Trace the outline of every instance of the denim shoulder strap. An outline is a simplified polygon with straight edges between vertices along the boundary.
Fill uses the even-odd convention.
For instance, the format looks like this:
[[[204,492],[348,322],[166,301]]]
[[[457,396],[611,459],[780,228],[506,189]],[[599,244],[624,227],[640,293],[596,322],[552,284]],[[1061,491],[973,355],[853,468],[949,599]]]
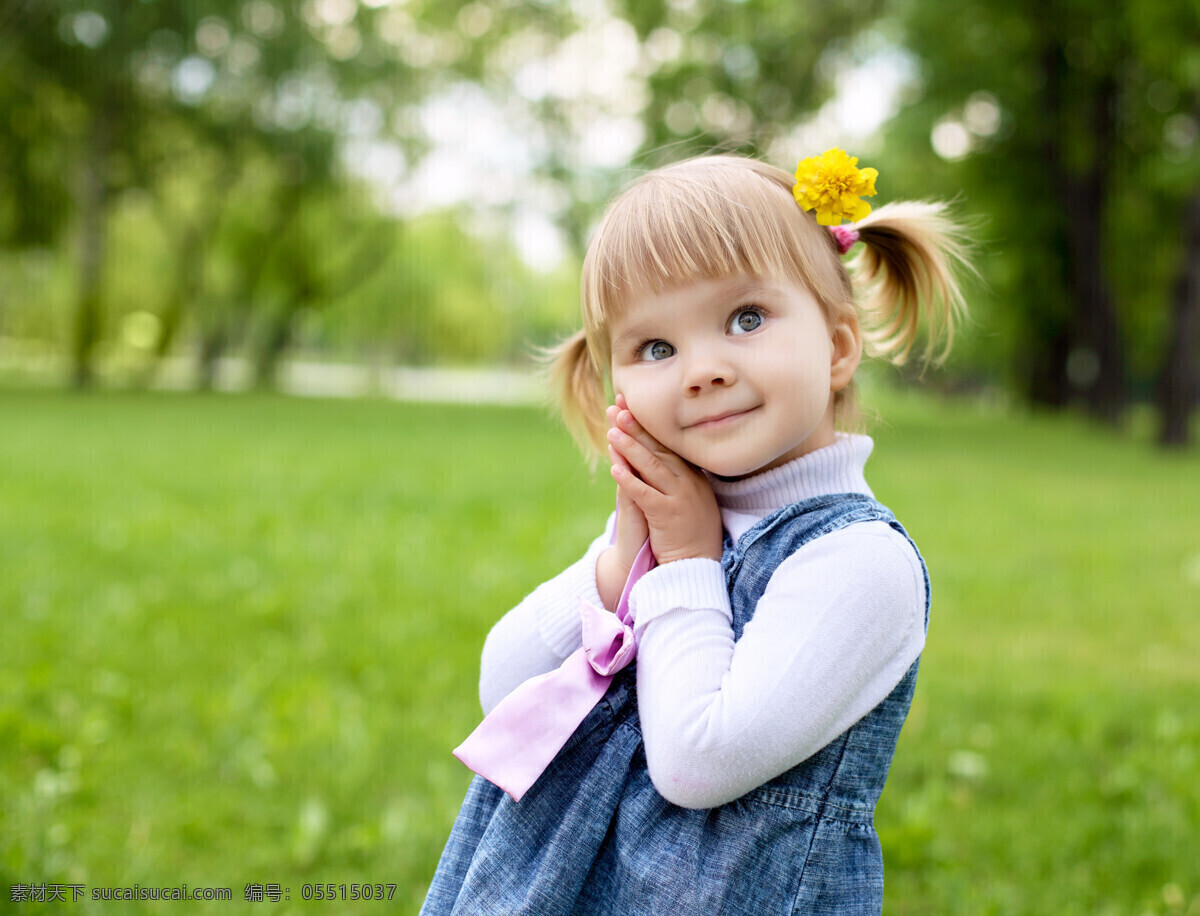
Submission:
[[[788,505],[765,517],[745,532],[735,543],[726,538],[722,562],[733,610],[735,639],[740,639],[744,626],[753,615],[755,606],[781,562],[812,540],[858,522],[883,521],[903,535],[921,558],[916,546],[890,510],[869,496],[857,493],[823,495]],[[926,623],[928,623],[928,575],[926,570]]]

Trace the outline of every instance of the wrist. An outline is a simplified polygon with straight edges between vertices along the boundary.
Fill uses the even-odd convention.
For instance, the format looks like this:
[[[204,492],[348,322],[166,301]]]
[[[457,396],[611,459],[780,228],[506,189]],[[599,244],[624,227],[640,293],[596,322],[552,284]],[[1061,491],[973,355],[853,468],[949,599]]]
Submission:
[[[722,558],[720,554],[715,554],[707,552],[688,552],[675,555],[670,555],[665,558],[659,559],[656,555],[655,559],[656,565],[661,566],[673,563],[683,562],[691,560],[709,560],[719,562]]]
[[[596,567],[596,579],[597,591],[606,609],[613,611],[620,598],[621,592],[628,577],[629,569],[622,570],[619,554],[615,545],[603,551],[598,557]]]
[[[655,554],[655,561],[660,565],[684,560],[701,559],[721,561],[723,554],[723,541],[715,544],[701,545],[690,545],[676,549],[664,548],[664,556],[659,556],[657,550]]]

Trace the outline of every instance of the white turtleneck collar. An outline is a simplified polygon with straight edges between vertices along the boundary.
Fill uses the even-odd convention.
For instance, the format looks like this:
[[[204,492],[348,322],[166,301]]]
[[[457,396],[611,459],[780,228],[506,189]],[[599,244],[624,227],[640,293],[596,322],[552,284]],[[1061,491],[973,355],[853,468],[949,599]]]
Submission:
[[[864,466],[874,447],[870,436],[838,433],[834,444],[809,453],[778,467],[735,481],[723,480],[710,474],[708,476],[721,509],[723,524],[734,540],[763,517],[784,506],[820,495],[851,492],[874,496],[864,477]]]

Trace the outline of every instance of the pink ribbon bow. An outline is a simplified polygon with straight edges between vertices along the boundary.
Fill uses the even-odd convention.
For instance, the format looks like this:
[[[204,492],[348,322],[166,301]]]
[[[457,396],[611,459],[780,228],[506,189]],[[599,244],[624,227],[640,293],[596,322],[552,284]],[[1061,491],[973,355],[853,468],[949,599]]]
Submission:
[[[583,645],[564,661],[560,668],[525,681],[497,705],[453,753],[468,768],[493,783],[519,802],[611,685],[612,677],[635,658],[637,649],[628,603],[633,584],[656,564],[648,539],[635,559],[615,613],[609,613],[580,598]]]

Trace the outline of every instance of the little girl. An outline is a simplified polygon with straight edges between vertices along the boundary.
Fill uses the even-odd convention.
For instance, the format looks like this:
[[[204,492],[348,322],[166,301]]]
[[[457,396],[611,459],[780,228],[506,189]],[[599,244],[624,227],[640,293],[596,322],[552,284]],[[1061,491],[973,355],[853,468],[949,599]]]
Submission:
[[[581,560],[535,590],[492,628],[483,650],[480,692],[486,719],[456,754],[477,772],[439,863],[422,914],[865,914],[882,910],[882,857],[872,818],[911,699],[927,626],[930,588],[921,555],[889,510],[874,500],[863,474],[872,440],[838,431],[854,411],[853,377],[865,346],[900,362],[913,347],[920,311],[934,338],[949,335],[963,301],[952,269],[965,263],[961,230],[937,203],[890,204],[870,213],[876,173],[837,149],[801,163],[795,177],[755,160],[713,155],[650,172],[616,200],[597,229],[584,261],[582,281],[583,328],[554,357],[566,417],[581,440],[607,452],[617,487],[617,510]]]

